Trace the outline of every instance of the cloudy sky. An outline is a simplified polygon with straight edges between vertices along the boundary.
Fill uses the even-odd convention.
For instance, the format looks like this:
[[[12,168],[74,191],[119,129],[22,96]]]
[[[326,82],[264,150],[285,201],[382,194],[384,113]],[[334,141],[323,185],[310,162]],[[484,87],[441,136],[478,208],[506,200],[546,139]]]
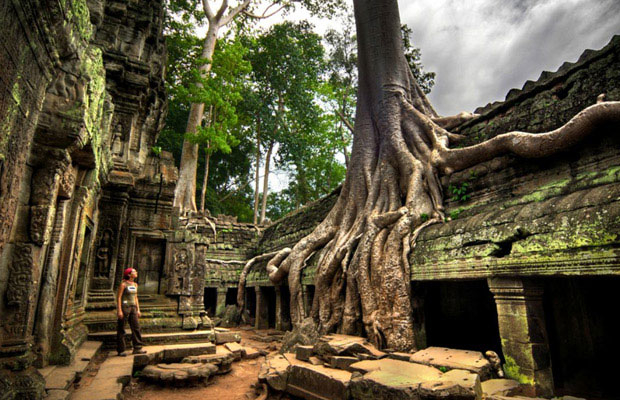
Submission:
[[[401,21],[413,29],[413,44],[422,51],[422,62],[426,70],[436,72],[436,82],[430,96],[431,101],[441,115],[455,114],[461,111],[470,111],[489,102],[504,99],[507,92],[514,87],[521,88],[527,79],[536,80],[543,70],[555,71],[565,61],[576,61],[585,49],[599,49],[607,44],[614,34],[620,34],[620,0],[513,0],[509,1],[487,0],[399,0]]]

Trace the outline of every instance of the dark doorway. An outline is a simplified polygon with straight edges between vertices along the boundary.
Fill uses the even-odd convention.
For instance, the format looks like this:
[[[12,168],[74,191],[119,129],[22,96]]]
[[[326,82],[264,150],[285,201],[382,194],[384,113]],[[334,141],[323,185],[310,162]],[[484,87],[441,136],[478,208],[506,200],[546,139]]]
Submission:
[[[279,309],[281,321],[281,330],[286,331],[291,329],[290,314],[290,292],[288,286],[281,286],[280,291],[281,301],[280,299],[281,309]]]
[[[275,328],[276,314],[276,296],[275,287],[263,287],[262,290],[263,297],[267,305],[268,315],[268,328]]]
[[[138,281],[140,282],[140,292],[146,294],[158,294],[160,290],[160,280],[162,273],[164,263],[165,247],[165,240],[149,238],[137,238],[134,251],[134,261],[132,267],[138,271],[139,275]]]
[[[245,293],[245,300],[246,308],[251,318],[255,318],[256,316],[256,292],[254,287],[247,287]]]
[[[228,288],[226,294],[226,299],[225,304],[228,305],[236,305],[237,303],[237,297],[238,289],[236,288]]]
[[[206,287],[204,294],[204,304],[205,310],[208,316],[213,317],[215,316],[216,307],[217,303],[217,288]]]
[[[620,304],[620,298],[617,291],[620,284],[620,277],[580,277],[578,278],[549,278],[545,283],[545,291],[543,297],[551,357],[554,382],[557,396],[570,395],[590,398],[619,398],[615,376],[614,364],[620,355],[620,348],[616,326]]]
[[[314,298],[315,290],[315,286],[313,285],[308,285],[306,286],[307,296],[308,302],[306,306],[307,307],[306,312],[307,315],[311,315],[311,312]]]
[[[76,282],[75,301],[76,304],[82,304],[84,296],[85,290],[87,270],[89,264],[89,260],[91,244],[91,235],[92,229],[88,224],[85,229],[82,246],[81,256],[80,256],[78,273]]]
[[[418,287],[424,297],[424,317],[426,325],[427,345],[484,352],[488,350],[492,350],[502,357],[501,344],[496,306],[492,295],[489,290],[486,280],[475,280],[473,281],[440,281],[419,283]]]

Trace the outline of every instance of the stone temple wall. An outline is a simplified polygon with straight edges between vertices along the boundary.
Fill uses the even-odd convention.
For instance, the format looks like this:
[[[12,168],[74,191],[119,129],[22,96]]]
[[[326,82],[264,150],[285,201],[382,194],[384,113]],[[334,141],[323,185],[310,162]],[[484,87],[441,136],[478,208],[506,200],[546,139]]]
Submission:
[[[40,398],[43,393],[43,379],[34,367],[71,362],[79,345],[86,339],[87,304],[112,296],[113,282],[131,255],[133,232],[171,229],[171,197],[176,179],[176,170],[169,154],[153,156],[151,149],[162,126],[165,109],[163,82],[165,51],[162,33],[163,9],[161,1],[65,0],[6,0],[0,4],[0,58],[3,68],[0,78],[0,247],[0,394],[3,399],[22,398]]]

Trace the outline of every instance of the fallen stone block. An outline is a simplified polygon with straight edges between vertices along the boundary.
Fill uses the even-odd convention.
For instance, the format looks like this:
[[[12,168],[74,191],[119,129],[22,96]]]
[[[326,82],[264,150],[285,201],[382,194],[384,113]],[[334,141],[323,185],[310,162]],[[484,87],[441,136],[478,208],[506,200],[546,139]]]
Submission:
[[[138,354],[133,357],[133,372],[141,370],[148,365],[161,363],[163,360],[163,351],[154,352],[145,354]]]
[[[244,349],[239,343],[235,342],[224,343],[224,347],[232,353],[234,357],[235,361],[240,361],[244,354]]]
[[[335,334],[322,336],[313,348],[313,352],[319,357],[327,361],[332,356],[344,356],[363,357],[367,359],[379,359],[385,357],[386,353],[380,351],[373,346],[365,339],[360,337],[354,336]]]
[[[292,395],[308,399],[317,399],[344,400],[348,398],[348,387],[351,377],[351,372],[328,368],[321,365],[311,365],[299,363],[290,366],[290,370],[288,378],[288,383],[286,387],[286,392]]]
[[[421,383],[440,379],[443,374],[438,370],[429,366],[386,358],[379,360],[367,360],[352,364],[349,369],[360,373],[352,379],[349,387],[352,398],[361,400],[380,399],[419,399],[419,387]]]
[[[338,356],[334,356],[330,358],[330,362],[329,363],[332,368],[347,370],[349,370],[350,365],[351,365],[359,361],[356,357]]]
[[[237,342],[237,343],[241,342],[241,337],[238,333],[230,332],[220,332],[216,331],[215,334],[215,340],[216,344],[223,344],[233,342]]]
[[[163,350],[162,362],[167,363],[172,363],[177,362],[188,356],[192,356],[206,354],[214,354],[216,351],[216,346],[211,343],[205,343],[186,346],[188,345],[183,345],[176,347],[167,348]]]
[[[145,367],[140,375],[140,377],[153,382],[181,384],[190,383],[205,382],[211,374],[216,373],[218,368],[214,365],[210,364],[197,364],[175,363],[165,364],[149,365]]]
[[[417,352],[411,356],[410,361],[416,363],[432,366],[438,368],[444,368],[449,370],[454,369],[464,369],[475,373],[480,376],[481,381],[489,380],[492,376],[492,367],[490,363],[481,352],[464,350],[453,349],[438,347],[431,347]]]
[[[70,392],[66,390],[59,390],[53,389],[47,391],[47,395],[44,400],[65,400],[69,398]]]
[[[519,382],[511,379],[491,379],[481,383],[482,392],[487,396],[512,396],[522,394]]]
[[[309,358],[308,362],[313,365],[323,365],[324,363],[325,362],[318,358],[313,356]]]
[[[258,350],[257,349],[250,347],[244,347],[243,354],[243,358],[246,359],[254,359],[258,358],[263,354]]]
[[[311,346],[297,345],[295,350],[296,358],[299,360],[304,361],[308,361],[309,359],[313,354],[313,346]]]
[[[285,391],[287,385],[289,373],[288,369],[291,364],[284,355],[277,355],[272,357],[268,357],[262,365],[258,376],[259,382],[267,384],[274,389],[280,391]]]
[[[447,372],[439,379],[435,381],[421,383],[419,390],[421,399],[426,400],[440,399],[479,400],[482,398],[482,390],[479,376],[469,371],[456,369]]]
[[[412,355],[411,353],[396,352],[392,352],[387,354],[387,358],[389,358],[402,361],[409,361]]]

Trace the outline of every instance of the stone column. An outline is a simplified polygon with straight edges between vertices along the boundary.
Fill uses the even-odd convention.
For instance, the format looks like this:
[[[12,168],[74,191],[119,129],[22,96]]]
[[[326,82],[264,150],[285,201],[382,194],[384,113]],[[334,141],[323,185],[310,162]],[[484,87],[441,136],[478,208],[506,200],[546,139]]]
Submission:
[[[302,285],[302,295],[304,310],[305,316],[309,316],[311,312],[311,309],[312,305],[310,300],[309,293],[307,285]]]
[[[488,285],[494,296],[497,308],[499,327],[502,345],[502,349],[506,362],[504,367],[507,377],[532,385],[532,395],[544,397],[552,397],[554,389],[549,347],[542,301],[543,288],[540,283],[531,280],[509,277],[511,278],[488,278]]]
[[[256,305],[255,328],[258,329],[269,329],[269,320],[267,299],[264,296],[262,287],[257,286],[255,289],[256,295]]]
[[[220,317],[224,314],[226,306],[226,300],[227,290],[229,290],[225,287],[219,287],[218,286],[217,291],[216,309],[215,314],[216,316]]]
[[[282,294],[281,287],[279,286],[275,286],[276,301],[275,308],[276,306],[275,319],[275,329],[278,330],[284,330],[283,323],[282,308],[283,310],[282,303]]]

